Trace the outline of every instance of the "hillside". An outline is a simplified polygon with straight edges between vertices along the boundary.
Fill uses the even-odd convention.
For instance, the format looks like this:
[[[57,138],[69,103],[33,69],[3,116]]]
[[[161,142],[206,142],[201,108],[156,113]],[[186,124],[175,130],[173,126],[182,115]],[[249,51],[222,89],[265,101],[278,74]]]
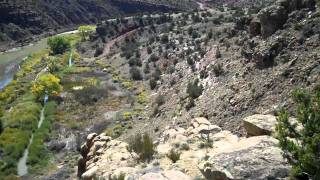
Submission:
[[[185,0],[174,3],[169,3],[166,1],[151,1],[106,0],[83,0],[53,1],[41,0],[31,1],[9,0],[10,1],[2,0],[0,4],[0,48],[6,49],[10,43],[17,41],[20,42],[29,41],[33,39],[33,35],[39,35],[43,33],[48,34],[52,34],[56,32],[74,28],[78,25],[85,24],[93,24],[99,21],[114,17],[139,13],[143,13],[165,12],[190,9],[197,7],[196,4]]]
[[[89,13],[87,3],[84,9],[77,5],[75,13],[52,20],[59,26],[91,23],[90,14],[97,23],[93,26],[81,26],[80,31],[51,37],[48,46],[29,56],[19,66],[19,70],[12,82],[0,92],[0,179],[79,179],[88,180],[99,179],[118,180],[122,179],[145,180],[184,180],[201,179],[208,180],[305,179],[319,179],[319,130],[320,85],[320,10],[315,0],[278,0],[260,4],[255,0],[231,1],[224,0],[197,1],[198,5],[193,1],[161,1],[143,0],[143,4],[135,5],[138,1],[111,1],[108,8],[114,8],[112,14],[97,16],[99,7],[104,12],[105,4],[91,4],[96,14]],[[107,17],[129,12],[135,15],[111,19]],[[292,154],[282,147],[286,145],[297,152]],[[145,8],[152,13],[136,14]],[[27,18],[28,25],[38,21]],[[292,129],[286,129],[278,124],[283,123]],[[58,2],[49,1],[60,9]],[[289,141],[281,141],[280,136],[286,137]],[[301,95],[300,91],[316,95]],[[87,16],[80,16],[79,9]],[[190,11],[194,5],[199,9]]]

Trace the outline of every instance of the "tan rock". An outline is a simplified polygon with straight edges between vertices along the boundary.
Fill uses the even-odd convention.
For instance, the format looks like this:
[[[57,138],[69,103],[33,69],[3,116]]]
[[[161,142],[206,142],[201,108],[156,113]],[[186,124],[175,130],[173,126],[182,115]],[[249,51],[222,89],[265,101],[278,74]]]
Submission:
[[[201,125],[202,124],[210,125],[211,124],[207,119],[203,117],[198,117],[200,118],[195,118],[194,121]]]
[[[162,174],[163,176],[169,180],[191,180],[192,178],[185,174],[180,171],[172,170],[166,170],[168,171],[164,171]]]
[[[163,176],[163,175],[159,173],[155,173],[149,172],[151,173],[148,173],[140,177],[139,180],[169,180]]]
[[[91,180],[95,178],[97,170],[99,169],[97,168],[99,167],[95,166],[93,167],[84,173],[83,173],[81,177],[82,177],[83,180]]]
[[[250,136],[271,135],[274,130],[275,130],[275,126],[277,122],[276,117],[272,115],[268,115],[256,114],[251,116],[250,116],[243,119],[243,124],[249,136]]]

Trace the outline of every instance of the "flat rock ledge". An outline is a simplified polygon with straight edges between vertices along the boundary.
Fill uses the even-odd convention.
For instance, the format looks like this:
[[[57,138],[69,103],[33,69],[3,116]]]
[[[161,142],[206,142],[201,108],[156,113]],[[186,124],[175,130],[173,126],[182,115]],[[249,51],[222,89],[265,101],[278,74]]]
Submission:
[[[81,151],[82,156],[79,160],[78,167],[78,174],[81,179],[89,180],[94,179],[116,179],[124,174],[126,180],[178,180],[182,179],[186,180],[198,178],[203,179],[215,179],[219,180],[242,179],[279,179],[288,177],[290,167],[287,162],[283,159],[281,149],[277,147],[278,141],[269,135],[258,135],[246,138],[237,136],[228,131],[224,131],[219,127],[210,123],[207,119],[202,117],[193,119],[190,123],[190,127],[186,129],[179,127],[167,127],[159,138],[154,142],[157,142],[156,153],[152,161],[143,163],[138,161],[138,154],[128,151],[128,144],[125,142],[114,140],[104,134],[99,135],[95,134],[88,135],[87,142],[82,146]],[[180,153],[180,157],[174,161],[169,157],[172,152]],[[261,115],[256,115],[247,119],[262,117],[273,120],[274,117]],[[268,125],[261,126],[271,132],[273,127]]]

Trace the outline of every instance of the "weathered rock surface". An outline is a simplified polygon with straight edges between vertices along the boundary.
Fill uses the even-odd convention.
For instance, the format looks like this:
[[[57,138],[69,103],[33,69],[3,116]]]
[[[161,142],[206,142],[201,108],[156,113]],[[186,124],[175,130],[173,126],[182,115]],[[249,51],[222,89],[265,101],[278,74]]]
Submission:
[[[281,154],[281,150],[277,146],[277,140],[269,136],[259,136],[240,140],[234,144],[232,148],[224,149],[226,151],[210,155],[207,159],[201,161],[198,166],[204,176],[208,179],[219,179],[223,180],[232,179],[272,179],[283,178],[287,177],[290,168],[286,162],[283,158]]]
[[[257,114],[244,118],[243,121],[244,128],[245,128],[249,136],[270,135],[271,135],[272,132],[274,132],[276,123],[277,123],[276,117],[272,115],[266,115]]]
[[[127,143],[111,139],[103,134],[100,135],[92,134],[88,136],[86,146],[91,150],[78,162],[85,160],[85,170],[80,174],[82,179],[105,178],[117,178],[124,174],[127,179],[152,180],[156,179],[171,180],[178,180],[182,179],[186,180],[194,178],[204,177],[208,179],[256,179],[283,178],[287,177],[290,167],[282,157],[281,150],[277,146],[278,141],[270,136],[258,136],[247,138],[241,138],[233,134],[229,131],[223,131],[220,127],[213,125],[205,118],[195,118],[190,123],[190,127],[186,130],[180,127],[167,128],[158,140],[157,153],[151,163],[143,165],[137,161],[138,157],[134,152],[129,152]],[[270,124],[274,123],[275,117],[268,115],[255,115],[244,119],[248,122],[256,124],[262,124],[261,128],[273,130]],[[180,158],[174,162],[170,159],[170,153],[173,150],[180,154]],[[263,124],[264,119],[269,123]],[[203,129],[208,133],[204,135]],[[208,143],[208,136],[210,140]]]
[[[270,6],[264,9],[259,12],[258,17],[260,19],[261,25],[261,33],[263,37],[268,37],[278,30],[278,29],[282,28],[282,27],[287,20],[288,16],[286,9],[282,6],[278,6],[274,5],[272,6]]]

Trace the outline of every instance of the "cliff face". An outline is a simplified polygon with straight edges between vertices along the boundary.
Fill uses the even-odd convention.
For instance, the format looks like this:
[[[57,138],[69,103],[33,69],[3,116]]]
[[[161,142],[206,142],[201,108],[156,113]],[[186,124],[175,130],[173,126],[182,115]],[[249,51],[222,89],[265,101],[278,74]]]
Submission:
[[[91,24],[107,18],[144,12],[158,12],[156,11],[166,12],[181,9],[178,5],[153,3],[149,1],[121,0],[63,0],[59,1],[49,0],[37,0],[33,1],[29,0],[24,1],[16,0],[0,0],[0,46],[4,46],[13,41],[24,41],[34,35],[51,32],[60,29],[73,27],[80,24]]]

